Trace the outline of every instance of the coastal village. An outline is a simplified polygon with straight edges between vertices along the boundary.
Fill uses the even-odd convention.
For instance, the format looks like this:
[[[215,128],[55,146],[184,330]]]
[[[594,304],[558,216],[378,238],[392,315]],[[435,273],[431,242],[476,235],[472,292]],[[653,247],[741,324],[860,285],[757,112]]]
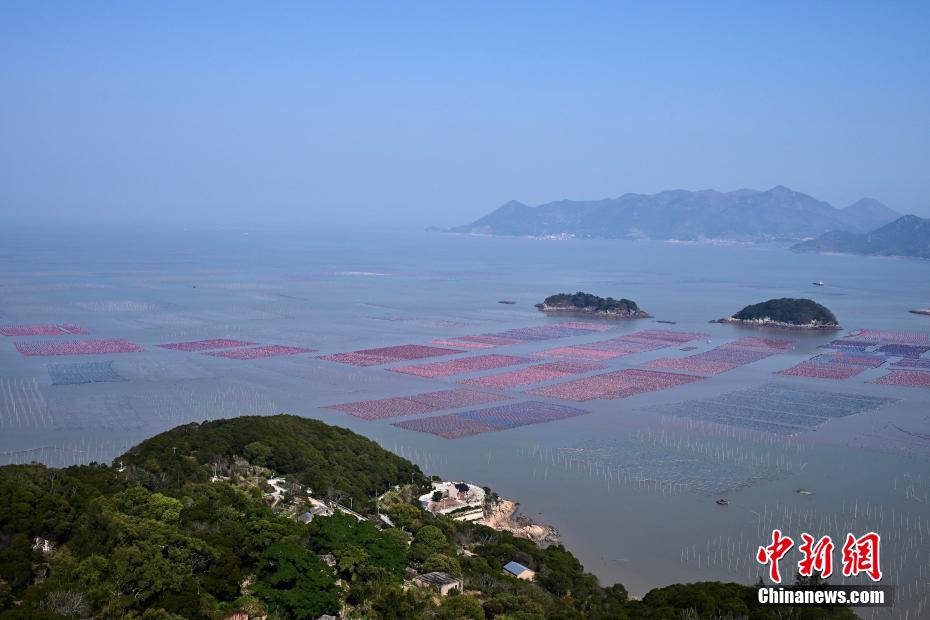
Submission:
[[[370,521],[379,529],[398,528],[387,515],[378,510],[374,516],[366,516],[341,503],[344,499],[339,493],[330,491],[325,497],[314,495],[314,490],[240,457],[235,457],[231,463],[214,463],[211,482],[228,482],[249,490],[258,490],[269,507],[278,514],[304,524],[310,524],[315,519],[341,513],[352,517],[359,521]],[[536,523],[519,513],[519,503],[501,497],[488,488],[463,481],[443,481],[433,476],[430,490],[417,498],[419,505],[426,513],[443,516],[458,521],[483,525],[499,531],[504,531],[532,541],[541,547],[559,543],[558,533],[553,527]],[[465,592],[463,579],[442,571],[418,572],[408,566],[405,587],[414,587],[433,591],[437,597],[445,597],[453,591]],[[503,566],[502,574],[518,580],[531,581],[535,580],[535,571],[512,559]],[[377,498],[377,504],[396,501],[398,495],[410,490],[396,486]],[[227,616],[225,620],[264,620],[264,616],[254,616],[240,610]],[[331,553],[320,558],[335,572],[337,560]],[[461,547],[459,554],[467,556],[475,555],[466,547]],[[51,546],[51,542],[37,539],[36,543]],[[326,620],[335,616],[322,616],[319,620]]]

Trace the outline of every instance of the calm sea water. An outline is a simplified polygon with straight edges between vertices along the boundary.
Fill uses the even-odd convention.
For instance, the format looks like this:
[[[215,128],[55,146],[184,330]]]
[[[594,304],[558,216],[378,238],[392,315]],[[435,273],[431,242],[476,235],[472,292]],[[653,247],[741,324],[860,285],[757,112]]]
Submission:
[[[809,357],[835,334],[764,332],[707,322],[772,297],[811,297],[832,309],[845,327],[930,332],[930,319],[906,311],[930,305],[930,261],[796,254],[780,247],[469,237],[405,231],[387,234],[298,231],[186,229],[106,232],[15,230],[0,231],[0,323],[78,323],[100,337],[126,338],[146,347],[143,353],[88,357],[22,357],[12,347],[17,338],[0,338],[0,463],[40,460],[54,465],[109,460],[145,437],[186,422],[251,413],[291,412],[353,429],[444,477],[477,481],[521,502],[525,514],[558,527],[567,546],[605,582],[621,581],[636,595],[668,582],[727,579],[750,582],[759,574],[752,557],[773,527],[818,535],[875,529],[883,534],[886,581],[898,585],[899,606],[875,617],[918,617],[926,613],[930,564],[930,440],[930,390],[869,384],[886,370],[877,368],[845,381],[774,377],[770,374]],[[702,350],[748,334],[795,339],[796,349],[692,385],[621,400],[582,403],[591,415],[451,441],[347,416],[322,405],[443,389],[463,377],[433,380],[330,363],[306,355],[245,362],[159,349],[155,344],[218,337],[309,347],[328,353],[553,323],[532,307],[548,293],[577,290],[633,299],[667,325],[648,320],[620,323],[610,336],[645,328],[705,332]],[[829,422],[814,433],[780,439],[685,422],[654,412],[655,407],[770,383],[898,399],[879,410]],[[128,378],[127,382],[52,386],[46,365],[100,360]],[[517,354],[603,338],[598,335],[500,348],[493,352]],[[679,352],[674,349],[627,356],[605,363],[620,369]],[[702,481],[682,478],[692,462]],[[726,508],[714,504],[719,495],[730,500]]]

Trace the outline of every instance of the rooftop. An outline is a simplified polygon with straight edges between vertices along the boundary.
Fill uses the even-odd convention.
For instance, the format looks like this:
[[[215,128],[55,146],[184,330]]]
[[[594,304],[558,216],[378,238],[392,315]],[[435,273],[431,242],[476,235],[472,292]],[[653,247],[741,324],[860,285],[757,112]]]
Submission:
[[[514,561],[512,561],[503,566],[505,571],[514,575],[519,575],[525,572],[531,570],[519,563]]]
[[[431,572],[416,576],[415,580],[437,586],[453,584],[457,584],[460,580],[444,572]]]

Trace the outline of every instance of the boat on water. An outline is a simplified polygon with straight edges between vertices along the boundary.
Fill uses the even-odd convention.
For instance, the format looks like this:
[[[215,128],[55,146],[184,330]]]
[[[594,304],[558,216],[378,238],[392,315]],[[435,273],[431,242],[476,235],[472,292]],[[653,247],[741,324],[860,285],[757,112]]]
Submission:
[[[820,281],[816,281],[812,283],[812,284],[816,286],[825,286],[824,282]]]
[[[725,499],[722,498],[715,501],[716,504],[722,506],[727,506],[729,505],[729,501]]]

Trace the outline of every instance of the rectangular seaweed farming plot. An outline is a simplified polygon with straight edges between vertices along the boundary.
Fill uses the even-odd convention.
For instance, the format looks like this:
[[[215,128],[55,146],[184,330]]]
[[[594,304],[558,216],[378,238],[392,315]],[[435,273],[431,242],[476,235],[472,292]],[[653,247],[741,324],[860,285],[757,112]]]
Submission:
[[[668,330],[642,330],[628,335],[628,336],[660,341],[669,343],[670,345],[675,344],[680,344],[707,337],[707,333],[687,332],[680,332]]]
[[[564,357],[599,360],[612,358],[674,346],[707,336],[706,334],[657,330],[644,330],[606,340],[586,343],[569,347],[563,347],[541,351],[539,355],[554,357]]]
[[[484,349],[493,348],[495,345],[473,342],[453,338],[451,339],[442,339],[430,341],[430,344],[441,346],[456,347],[466,349]]]
[[[123,339],[91,339],[89,340],[54,341],[30,342],[16,342],[15,347],[23,356],[83,355],[140,352],[144,350],[141,346]]]
[[[92,362],[69,364],[54,364],[47,367],[48,372],[53,385],[71,385],[110,382],[121,382],[126,380],[113,369],[111,360],[106,362]]]
[[[393,423],[396,427],[433,434],[445,438],[450,439],[503,430],[531,424],[543,423],[588,414],[588,411],[575,408],[532,401],[477,410]]]
[[[925,352],[930,351],[930,346],[926,345],[904,344],[887,344],[876,349],[876,352],[889,356],[893,356],[914,359],[920,359]]]
[[[607,399],[624,398],[638,394],[662,390],[697,381],[706,378],[699,376],[638,369],[626,369],[612,372],[527,391],[530,394],[568,400],[583,401],[595,399]]]
[[[398,422],[391,424],[399,428],[437,435],[447,439],[451,439],[502,430],[502,428],[481,422],[455,414],[447,414],[438,416]]]
[[[685,357],[683,358],[662,358],[650,361],[644,365],[649,368],[664,369],[680,371],[693,372],[710,375],[715,375],[737,368],[738,364],[716,361],[697,359],[694,357]]]
[[[844,380],[859,374],[866,370],[866,366],[845,365],[841,364],[821,363],[806,361],[784,370],[773,373],[782,376],[794,376],[814,378],[840,380]]]
[[[793,343],[789,341],[754,337],[745,337],[735,341],[719,346],[707,351],[682,358],[661,358],[647,363],[646,367],[695,372],[711,375],[719,374],[793,348]]]
[[[62,335],[85,334],[90,333],[80,326],[67,324],[44,324],[40,325],[10,325],[0,326],[0,335],[11,337],[39,336],[48,335]]]
[[[595,349],[587,346],[568,346],[544,350],[537,353],[538,356],[578,359],[597,360],[604,360],[629,355],[630,351],[621,350],[617,351]]]
[[[782,351],[794,350],[794,342],[787,340],[756,337],[743,337],[731,343],[721,346],[724,347],[749,348],[756,349]]]
[[[320,356],[319,359],[358,366],[368,366],[381,365],[396,362],[462,353],[461,350],[443,347],[410,344],[377,348]]]
[[[399,367],[388,369],[394,372],[432,378],[436,378],[499,368],[532,362],[532,358],[492,354],[466,358]]]
[[[497,389],[503,389],[558,379],[573,375],[607,369],[607,367],[600,364],[562,361],[536,365],[521,369],[464,380],[459,383]]]
[[[268,345],[259,347],[234,349],[228,349],[204,352],[203,355],[239,360],[247,360],[272,357],[296,355],[306,353],[314,352],[314,349],[276,345]]]
[[[458,415],[504,429],[517,427],[532,424],[543,423],[585,415],[588,411],[572,407],[535,401],[528,401],[463,412]]]
[[[790,388],[772,384],[727,393],[710,398],[654,407],[650,410],[656,413],[708,421],[720,424],[775,434],[795,434],[819,427],[830,418],[839,418],[872,410],[894,401],[894,399],[848,395],[841,393]]]
[[[594,332],[601,332],[613,330],[615,326],[608,324],[579,321],[566,321],[552,325],[558,327],[563,327],[572,329],[587,330]]]
[[[897,370],[892,370],[887,374],[870,382],[876,384],[924,388],[930,388],[930,373],[919,371]]]
[[[874,344],[882,343],[911,344],[930,345],[930,334],[917,332],[901,332],[881,330],[863,329],[856,332],[850,333],[849,338],[857,340],[870,342]]]
[[[375,420],[433,412],[445,409],[453,409],[510,399],[506,396],[486,393],[468,389],[452,389],[408,396],[364,401],[328,406],[324,408],[340,411],[367,420]]]
[[[892,367],[897,368],[905,368],[923,370],[930,370],[930,359],[903,359],[891,364]]]
[[[823,345],[821,345],[817,348],[847,350],[864,351],[876,345],[876,342],[872,341],[866,341],[847,339],[837,339]]]
[[[206,340],[193,341],[156,345],[161,348],[186,352],[198,352],[217,349],[245,347],[254,345],[258,343],[228,339],[208,339]]]

